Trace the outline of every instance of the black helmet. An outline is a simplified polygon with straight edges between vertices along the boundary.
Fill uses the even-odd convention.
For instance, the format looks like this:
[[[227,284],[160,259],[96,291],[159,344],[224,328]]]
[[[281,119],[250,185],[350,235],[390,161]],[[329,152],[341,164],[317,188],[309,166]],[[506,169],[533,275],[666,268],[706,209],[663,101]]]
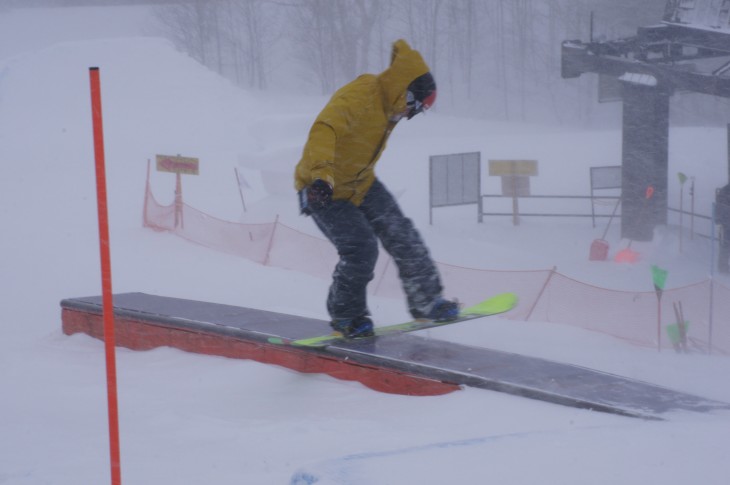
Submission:
[[[417,114],[428,109],[434,104],[436,97],[436,84],[434,79],[430,72],[428,72],[420,76],[410,83],[407,90],[407,98],[406,100],[408,109],[407,118],[410,119]]]

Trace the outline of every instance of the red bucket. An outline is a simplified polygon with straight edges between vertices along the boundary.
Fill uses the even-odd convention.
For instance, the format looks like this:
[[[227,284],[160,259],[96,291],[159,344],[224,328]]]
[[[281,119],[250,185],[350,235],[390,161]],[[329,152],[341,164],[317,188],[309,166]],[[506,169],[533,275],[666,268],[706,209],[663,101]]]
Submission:
[[[607,260],[609,246],[608,242],[602,239],[595,239],[591,245],[590,249],[589,260],[592,261],[603,261]]]

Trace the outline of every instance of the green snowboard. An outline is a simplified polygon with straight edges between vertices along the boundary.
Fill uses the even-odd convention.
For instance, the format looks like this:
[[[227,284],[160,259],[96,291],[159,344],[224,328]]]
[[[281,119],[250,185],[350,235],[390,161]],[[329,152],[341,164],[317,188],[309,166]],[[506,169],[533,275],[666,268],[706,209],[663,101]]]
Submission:
[[[507,312],[516,306],[518,299],[514,293],[502,293],[462,310],[457,318],[453,320],[438,322],[427,320],[415,320],[403,323],[378,327],[374,329],[376,337],[403,333],[447,325]],[[292,340],[278,337],[269,337],[268,342],[273,344],[320,348],[329,346],[340,341],[350,340],[337,333],[333,333],[309,338]],[[374,337],[363,337],[353,340],[366,340]]]

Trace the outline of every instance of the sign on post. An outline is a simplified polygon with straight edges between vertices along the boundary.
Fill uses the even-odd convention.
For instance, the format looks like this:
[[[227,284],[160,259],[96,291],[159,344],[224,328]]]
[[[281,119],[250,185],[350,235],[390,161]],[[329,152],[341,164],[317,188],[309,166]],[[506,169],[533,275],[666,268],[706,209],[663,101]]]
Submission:
[[[197,158],[184,157],[180,156],[156,155],[156,166],[158,171],[182,174],[199,175],[199,159]]]
[[[184,227],[183,214],[182,187],[181,182],[181,174],[199,175],[199,159],[189,157],[162,155],[156,155],[156,167],[158,171],[163,172],[176,173],[175,204],[175,227]]]
[[[538,173],[537,164],[537,160],[489,160],[489,175],[492,176],[520,175],[525,176],[536,176]]]
[[[502,176],[502,195],[513,197],[513,225],[519,225],[519,212],[518,197],[525,197],[530,195],[530,190],[529,177],[538,175],[537,160],[489,160],[489,176]]]

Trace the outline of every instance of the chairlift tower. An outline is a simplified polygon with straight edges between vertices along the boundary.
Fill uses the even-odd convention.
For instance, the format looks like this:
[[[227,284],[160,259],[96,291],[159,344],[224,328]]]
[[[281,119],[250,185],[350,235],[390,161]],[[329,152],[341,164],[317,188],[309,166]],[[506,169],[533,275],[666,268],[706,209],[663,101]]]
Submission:
[[[605,81],[619,85],[620,98],[623,102],[622,151],[622,206],[621,233],[623,237],[639,241],[652,240],[654,227],[667,222],[668,190],[669,99],[675,92],[690,92],[730,98],[730,0],[668,0],[663,20],[659,24],[639,28],[634,37],[604,41],[590,41],[569,40],[562,43],[561,76],[566,79],[578,77],[585,73],[596,73]],[[645,195],[648,186],[654,187],[654,196],[648,200]]]

